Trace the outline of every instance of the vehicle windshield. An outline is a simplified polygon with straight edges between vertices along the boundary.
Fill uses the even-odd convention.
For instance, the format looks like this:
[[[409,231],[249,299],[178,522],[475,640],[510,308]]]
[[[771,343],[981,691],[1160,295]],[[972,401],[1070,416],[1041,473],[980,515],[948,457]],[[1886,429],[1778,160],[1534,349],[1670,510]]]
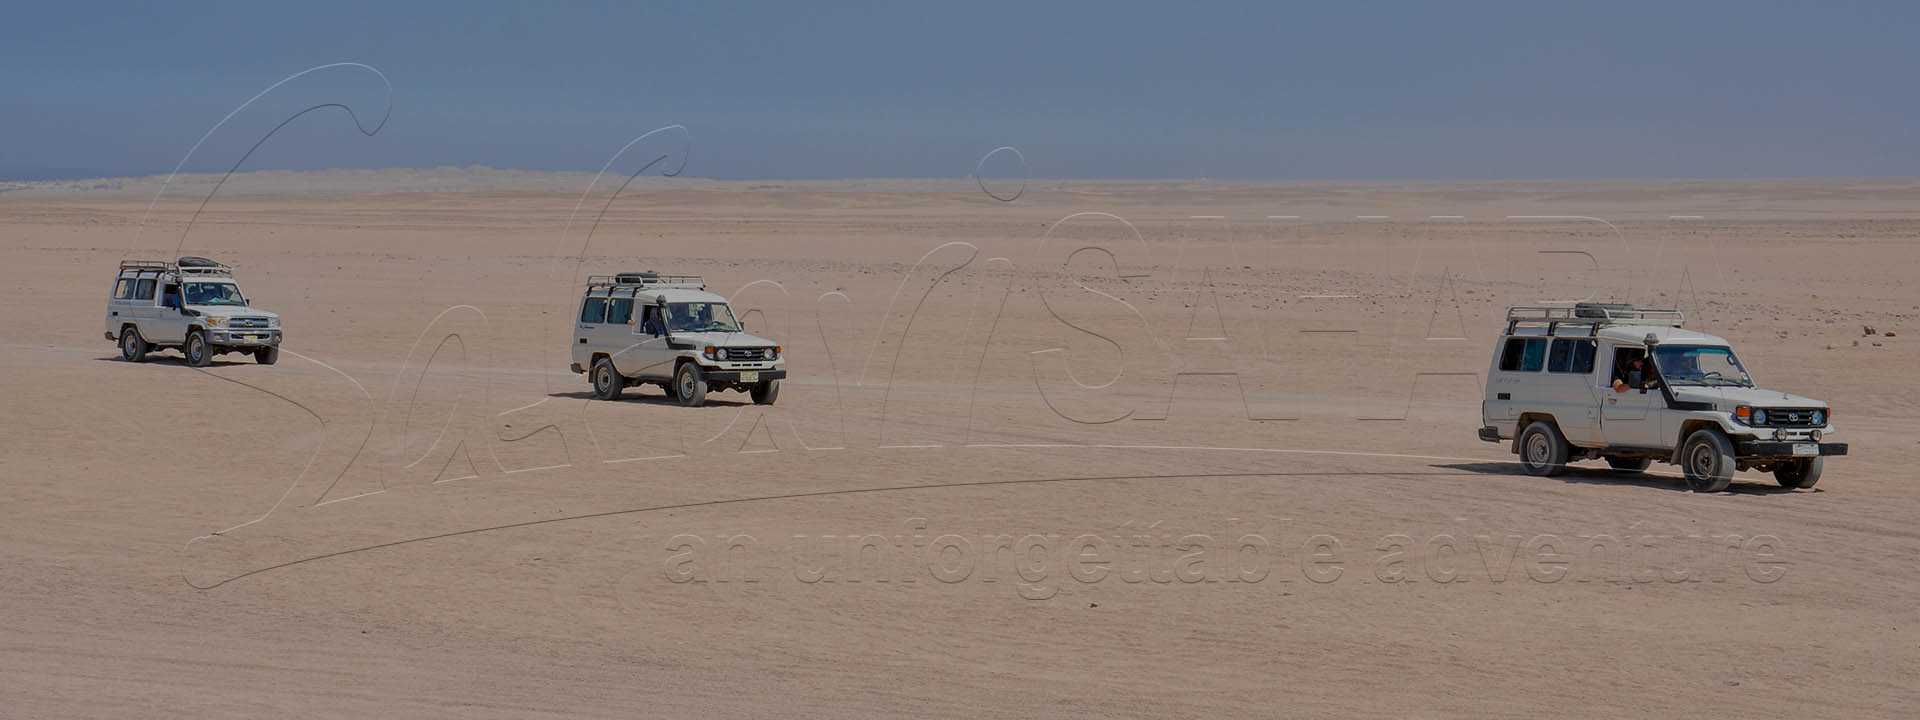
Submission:
[[[686,303],[668,303],[665,307],[669,331],[677,332],[737,332],[741,329],[726,303],[690,302]]]
[[[235,284],[216,282],[189,282],[184,285],[185,303],[192,305],[213,305],[246,306],[246,302]]]
[[[1661,377],[1671,385],[1737,386],[1753,387],[1752,381],[1730,348],[1715,346],[1676,346],[1660,345],[1653,351]]]

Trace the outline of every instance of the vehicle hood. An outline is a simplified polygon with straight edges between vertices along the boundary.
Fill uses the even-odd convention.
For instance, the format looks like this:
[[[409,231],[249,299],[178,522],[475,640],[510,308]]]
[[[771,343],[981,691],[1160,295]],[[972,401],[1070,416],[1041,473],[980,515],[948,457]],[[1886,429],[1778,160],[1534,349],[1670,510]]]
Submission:
[[[1763,388],[1676,386],[1671,387],[1676,400],[1712,403],[1716,410],[1729,411],[1740,405],[1764,408],[1824,408],[1827,404],[1816,399]]]
[[[769,347],[781,345],[778,342],[745,332],[682,332],[673,334],[673,341],[699,346],[732,347]]]
[[[225,305],[208,305],[190,304],[185,307],[205,316],[226,318],[233,317],[262,317],[276,320],[279,316],[273,312],[253,307]]]

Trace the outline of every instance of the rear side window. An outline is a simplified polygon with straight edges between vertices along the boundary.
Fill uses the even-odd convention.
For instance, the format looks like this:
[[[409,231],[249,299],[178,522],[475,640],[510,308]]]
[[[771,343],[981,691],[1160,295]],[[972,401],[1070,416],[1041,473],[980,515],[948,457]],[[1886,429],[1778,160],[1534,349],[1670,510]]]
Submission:
[[[633,299],[629,298],[615,298],[610,300],[607,313],[607,322],[615,324],[631,324]]]
[[[137,284],[134,299],[145,300],[153,300],[156,281],[153,279],[140,279]]]
[[[116,286],[113,297],[115,299],[128,299],[132,296],[133,282],[129,279],[123,278],[118,280]]]
[[[589,297],[584,300],[580,319],[581,323],[603,323],[606,307],[606,302],[605,298]]]
[[[1510,338],[1503,350],[1500,366],[1501,371],[1536,372],[1543,367],[1547,349],[1547,340],[1543,338]]]
[[[1593,372],[1596,346],[1595,341],[1591,340],[1558,338],[1553,340],[1547,365],[1548,372],[1587,374]]]

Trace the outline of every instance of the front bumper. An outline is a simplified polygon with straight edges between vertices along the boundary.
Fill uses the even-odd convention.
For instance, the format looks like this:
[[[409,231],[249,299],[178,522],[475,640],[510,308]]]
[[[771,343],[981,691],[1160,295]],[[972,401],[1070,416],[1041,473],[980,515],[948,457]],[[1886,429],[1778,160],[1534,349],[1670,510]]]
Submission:
[[[1767,458],[1811,457],[1811,455],[1796,455],[1794,449],[1796,445],[1815,445],[1819,456],[1848,455],[1848,445],[1843,443],[1786,442],[1770,441],[1741,441],[1736,444],[1736,456],[1743,458],[1755,457]]]
[[[277,346],[281,341],[281,331],[277,329],[211,329],[207,331],[209,341],[216,346],[233,347],[264,347]]]
[[[784,379],[788,372],[783,368],[778,368],[759,370],[726,370],[703,368],[703,374],[706,380],[712,382],[740,382],[742,373],[757,373],[757,381]]]

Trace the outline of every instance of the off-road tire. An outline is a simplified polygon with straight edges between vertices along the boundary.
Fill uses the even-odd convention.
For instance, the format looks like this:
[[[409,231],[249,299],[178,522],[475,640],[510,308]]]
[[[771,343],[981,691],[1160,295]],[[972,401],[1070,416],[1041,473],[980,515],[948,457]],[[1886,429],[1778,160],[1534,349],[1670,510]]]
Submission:
[[[620,399],[626,384],[625,379],[617,370],[609,358],[603,357],[594,361],[590,376],[594,391],[594,397],[601,400],[612,401]]]
[[[750,395],[754,403],[758,405],[770,405],[775,403],[779,395],[781,382],[780,378],[758,382],[751,388]]]
[[[265,347],[258,348],[253,351],[254,358],[258,364],[265,365],[272,365],[277,363],[279,352],[278,347]]]
[[[205,367],[211,364],[215,355],[215,350],[207,339],[205,330],[194,330],[189,333],[184,344],[181,349],[186,358],[189,365],[195,367]]]
[[[136,363],[144,362],[151,347],[140,334],[135,326],[129,325],[124,328],[120,336],[119,342],[123,360]]]
[[[1638,457],[1609,456],[1605,458],[1610,467],[1616,470],[1637,473],[1644,472],[1652,462],[1650,458]]]
[[[1773,471],[1776,481],[1783,487],[1791,489],[1813,488],[1822,474],[1824,457],[1812,457],[1783,462],[1776,465]]]
[[[685,362],[676,370],[673,381],[672,393],[682,406],[697,407],[704,405],[708,388],[703,371],[697,363]]]
[[[1723,433],[1713,428],[1703,428],[1692,433],[1683,445],[1681,459],[1683,473],[1689,488],[1696,492],[1713,493],[1724,491],[1730,484],[1736,465],[1732,443]]]
[[[1534,421],[1523,430],[1519,439],[1519,453],[1521,463],[1528,473],[1537,476],[1553,476],[1565,473],[1570,449],[1557,427],[1547,421]]]

